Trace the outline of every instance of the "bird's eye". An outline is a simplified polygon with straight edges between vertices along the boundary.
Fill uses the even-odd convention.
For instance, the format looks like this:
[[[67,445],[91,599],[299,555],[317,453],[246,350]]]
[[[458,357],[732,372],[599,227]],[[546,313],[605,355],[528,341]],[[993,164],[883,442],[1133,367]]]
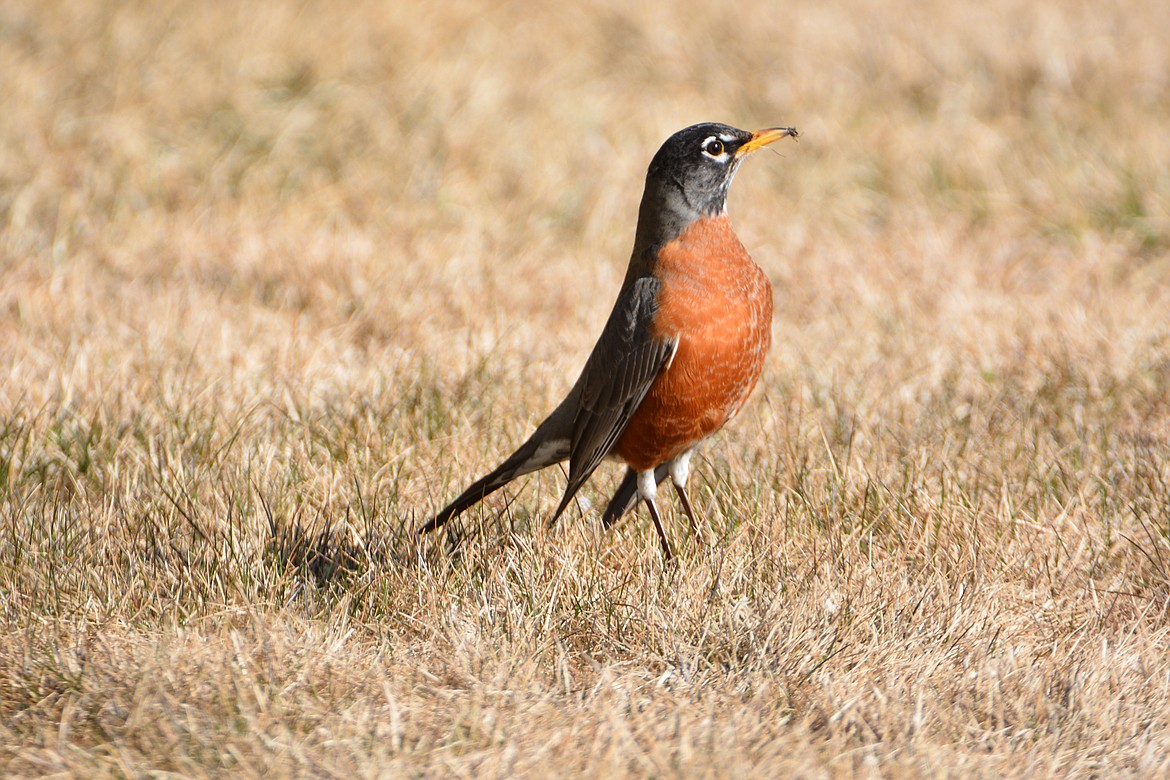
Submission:
[[[725,153],[725,146],[723,142],[717,138],[707,139],[703,146],[703,151],[708,155],[712,157],[718,157]]]

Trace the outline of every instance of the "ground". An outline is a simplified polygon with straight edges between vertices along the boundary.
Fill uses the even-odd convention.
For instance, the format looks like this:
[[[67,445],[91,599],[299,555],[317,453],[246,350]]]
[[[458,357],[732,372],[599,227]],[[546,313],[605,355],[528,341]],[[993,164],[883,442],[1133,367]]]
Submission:
[[[586,3],[213,3],[15,0],[0,8],[0,764],[5,776],[306,775],[960,777],[1165,776],[1170,770],[1170,360],[1170,4],[991,0],[986,2]],[[667,135],[695,121],[797,126],[802,137],[757,154],[739,172],[728,206],[739,234],[776,288],[775,346],[750,404],[695,460],[691,495],[709,531],[702,545],[666,490],[661,506],[679,558],[666,566],[644,511],[606,533],[597,518],[621,470],[603,466],[554,530],[545,527],[565,480],[556,469],[522,480],[459,519],[454,534],[419,540],[413,529],[523,440],[570,386],[608,314],[627,261],[646,164]]]

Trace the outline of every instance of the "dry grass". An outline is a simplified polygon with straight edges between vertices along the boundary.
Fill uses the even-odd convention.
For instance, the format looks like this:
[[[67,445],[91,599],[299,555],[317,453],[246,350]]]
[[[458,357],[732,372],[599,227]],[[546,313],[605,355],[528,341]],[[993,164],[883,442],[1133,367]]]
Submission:
[[[593,2],[539,11],[525,3],[92,3],[10,2],[0,8],[0,764],[4,775],[289,775],[1158,776],[1170,772],[1170,403],[1170,4],[1157,0],[1108,5],[1047,1],[743,4]],[[668,509],[681,560],[665,569],[644,515],[603,535],[595,513],[618,474],[604,469],[556,531],[542,529],[563,477],[545,473],[463,518],[460,544],[416,543],[410,528],[513,447],[568,387],[602,323],[624,270],[645,164],[662,138],[689,122],[797,125],[803,141],[751,161],[730,198],[740,235],[776,283],[778,340],[756,399],[699,461],[693,492],[719,541],[703,550]]]

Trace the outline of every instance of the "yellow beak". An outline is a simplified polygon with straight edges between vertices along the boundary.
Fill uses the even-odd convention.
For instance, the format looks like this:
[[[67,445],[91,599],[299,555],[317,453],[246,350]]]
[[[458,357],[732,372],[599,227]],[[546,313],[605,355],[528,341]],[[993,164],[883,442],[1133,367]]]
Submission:
[[[782,138],[790,136],[794,138],[799,137],[796,128],[784,127],[777,127],[760,130],[753,133],[751,139],[738,148],[735,153],[735,157],[743,157]]]

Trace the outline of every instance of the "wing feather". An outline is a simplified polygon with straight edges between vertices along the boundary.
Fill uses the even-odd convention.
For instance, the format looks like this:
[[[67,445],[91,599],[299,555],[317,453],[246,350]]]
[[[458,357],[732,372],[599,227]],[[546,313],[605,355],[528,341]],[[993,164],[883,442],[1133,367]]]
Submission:
[[[579,403],[571,437],[569,478],[564,497],[551,521],[556,520],[580,488],[615,445],[655,380],[673,356],[677,346],[677,339],[656,335],[652,326],[657,307],[660,281],[650,276],[637,279],[623,290],[577,383]]]

